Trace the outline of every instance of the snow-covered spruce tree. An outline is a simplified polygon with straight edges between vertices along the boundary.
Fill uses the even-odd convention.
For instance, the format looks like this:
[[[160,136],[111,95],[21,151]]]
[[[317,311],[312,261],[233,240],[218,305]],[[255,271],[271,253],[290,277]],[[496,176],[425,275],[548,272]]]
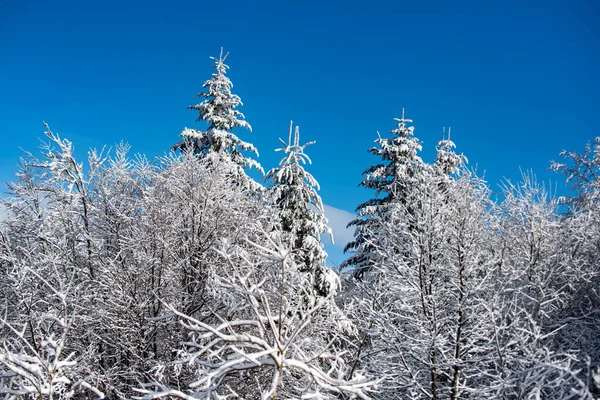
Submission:
[[[357,321],[365,321],[369,340],[357,360],[370,372],[381,377],[396,372],[396,376],[382,385],[382,398],[397,398],[399,392],[408,398],[452,399],[489,397],[494,398],[592,398],[579,371],[585,370],[585,353],[577,355],[576,346],[556,341],[562,330],[569,330],[574,321],[569,315],[560,315],[580,274],[577,264],[569,262],[562,252],[554,252],[561,240],[551,202],[546,202],[544,193],[529,182],[505,192],[504,214],[495,215],[486,183],[463,169],[456,179],[437,168],[426,168],[418,191],[412,191],[407,204],[420,204],[410,211],[402,203],[391,203],[390,212],[373,233],[374,247],[380,254],[372,268],[357,285],[361,294],[356,300]],[[496,251],[501,234],[508,243],[503,252]],[[580,327],[589,322],[580,315],[574,325]]]
[[[182,140],[173,146],[174,150],[191,151],[196,155],[203,156],[212,152],[222,153],[239,167],[239,175],[245,176],[243,172],[244,168],[255,168],[264,173],[263,169],[257,161],[244,155],[243,152],[249,151],[258,156],[258,150],[251,144],[243,141],[233,133],[233,129],[240,127],[251,130],[250,124],[246,121],[244,115],[236,108],[243,104],[239,96],[231,92],[233,85],[231,81],[226,75],[229,66],[224,63],[229,53],[223,55],[223,48],[218,59],[211,57],[215,62],[216,73],[203,84],[204,91],[197,94],[196,98],[203,98],[203,102],[187,107],[198,112],[197,122],[204,121],[207,125],[206,130],[200,130],[185,128],[181,133]]]
[[[572,345],[557,345],[557,337],[574,322],[560,315],[573,285],[573,268],[560,253],[553,254],[551,248],[560,248],[556,221],[552,216],[553,205],[539,200],[539,191],[526,184],[506,193],[505,213],[496,216],[486,183],[463,168],[444,168],[440,155],[434,166],[423,165],[419,190],[409,192],[406,203],[390,202],[385,218],[380,218],[370,235],[373,250],[377,253],[371,268],[360,280],[352,282],[353,301],[346,300],[346,310],[362,327],[365,333],[356,356],[356,364],[375,376],[385,377],[377,397],[383,399],[408,398],[414,399],[503,398],[591,398],[584,379],[576,366],[581,360]],[[590,322],[580,315],[576,327]]]
[[[314,141],[300,145],[300,135],[298,126],[293,133],[293,124],[291,123],[287,142],[280,140],[284,147],[275,150],[286,153],[280,162],[279,167],[271,169],[267,174],[265,179],[269,179],[272,185],[269,189],[269,194],[274,200],[275,204],[279,211],[279,217],[283,231],[287,233],[292,244],[292,252],[297,262],[301,267],[300,271],[306,274],[308,286],[315,290],[318,295],[325,296],[337,289],[331,285],[338,279],[330,279],[332,272],[325,265],[327,254],[324,250],[320,237],[324,234],[329,234],[332,239],[331,229],[327,225],[321,198],[318,194],[319,186],[317,181],[302,165],[312,161],[304,151],[306,147],[315,143]]]
[[[443,133],[443,137],[441,141],[439,141],[436,147],[436,153],[435,166],[441,170],[445,174],[449,175],[458,173],[462,164],[468,161],[463,154],[458,155],[455,151],[456,145],[450,138],[451,128],[448,129],[448,136],[446,140],[445,135],[445,127]]]
[[[360,185],[375,191],[375,197],[357,207],[358,218],[350,222],[348,226],[356,226],[355,239],[346,245],[345,252],[353,250],[355,253],[342,263],[341,268],[355,266],[355,276],[360,277],[372,265],[374,253],[369,232],[374,230],[372,225],[385,214],[388,205],[394,201],[405,204],[409,195],[418,183],[420,178],[422,161],[418,154],[422,147],[419,141],[414,135],[414,127],[406,125],[413,121],[405,118],[403,109],[401,119],[395,119],[398,123],[397,127],[390,131],[392,138],[382,138],[378,132],[377,146],[367,150],[372,154],[381,158],[380,162],[364,171],[365,176]],[[409,210],[413,205],[409,205]]]

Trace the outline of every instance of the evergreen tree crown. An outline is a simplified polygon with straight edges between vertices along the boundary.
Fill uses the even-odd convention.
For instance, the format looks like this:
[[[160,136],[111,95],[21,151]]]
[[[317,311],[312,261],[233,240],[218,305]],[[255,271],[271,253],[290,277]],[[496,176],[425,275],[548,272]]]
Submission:
[[[188,109],[199,111],[196,121],[205,121],[209,127],[204,131],[185,127],[179,136],[183,138],[172,149],[191,151],[195,154],[202,156],[215,152],[223,154],[242,169],[250,167],[255,168],[264,173],[263,169],[257,161],[242,154],[247,150],[258,156],[258,150],[250,143],[244,142],[231,131],[235,128],[245,128],[251,131],[251,126],[245,119],[244,114],[235,108],[243,104],[239,96],[232,93],[233,84],[226,74],[229,67],[225,62],[228,54],[223,55],[223,48],[218,58],[210,57],[216,63],[213,67],[217,71],[212,74],[212,78],[204,82],[203,86],[206,90],[198,93],[195,97],[205,99],[199,103],[188,107]]]

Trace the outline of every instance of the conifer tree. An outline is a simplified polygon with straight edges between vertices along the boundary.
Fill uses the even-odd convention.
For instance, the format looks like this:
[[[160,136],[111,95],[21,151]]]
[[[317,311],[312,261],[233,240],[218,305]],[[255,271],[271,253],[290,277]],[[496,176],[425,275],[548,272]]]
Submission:
[[[239,96],[231,92],[233,85],[231,81],[225,74],[230,67],[224,63],[229,53],[223,55],[222,48],[219,58],[210,57],[216,62],[213,67],[217,71],[203,85],[204,90],[194,97],[205,99],[199,103],[188,107],[188,109],[195,110],[199,113],[196,121],[204,121],[208,125],[206,130],[197,130],[186,127],[181,133],[182,140],[173,146],[174,150],[191,151],[199,156],[203,156],[213,152],[220,153],[243,169],[248,167],[255,168],[264,173],[263,169],[257,161],[243,155],[243,151],[249,151],[258,156],[258,151],[252,144],[242,141],[231,130],[240,127],[252,130],[250,124],[246,121],[244,115],[236,108],[243,104]]]
[[[364,178],[360,185],[375,191],[375,197],[359,205],[356,210],[358,214],[356,219],[350,222],[348,226],[356,226],[355,240],[347,244],[344,251],[354,250],[356,252],[341,264],[342,268],[356,266],[355,275],[358,279],[369,269],[373,261],[373,249],[369,232],[373,232],[373,225],[378,219],[382,218],[388,205],[393,202],[406,203],[410,193],[417,185],[420,178],[422,161],[418,154],[422,147],[420,142],[414,135],[414,127],[406,125],[414,121],[405,118],[403,108],[401,119],[395,118],[398,123],[396,128],[390,131],[392,138],[382,138],[379,134],[375,142],[379,145],[367,150],[372,154],[380,158],[380,162],[372,166],[363,172]]]
[[[306,147],[315,143],[314,141],[301,145],[298,126],[293,132],[293,126],[290,122],[290,129],[287,142],[280,140],[284,147],[275,150],[285,152],[285,156],[281,159],[279,167],[271,169],[266,176],[272,183],[270,190],[275,200],[276,205],[279,210],[279,218],[284,232],[288,232],[291,238],[293,251],[301,271],[308,274],[311,285],[319,295],[328,295],[331,289],[328,277],[330,273],[325,266],[327,254],[319,237],[323,234],[332,234],[331,230],[327,225],[328,221],[325,217],[322,201],[317,192],[319,185],[316,180],[302,165],[312,162],[304,151]]]
[[[458,155],[455,151],[456,145],[450,138],[451,130],[449,127],[448,132],[448,136],[446,140],[445,135],[445,128],[443,131],[442,140],[438,142],[436,149],[436,154],[435,165],[445,174],[449,175],[458,173],[460,166],[468,161],[466,157],[462,154]]]

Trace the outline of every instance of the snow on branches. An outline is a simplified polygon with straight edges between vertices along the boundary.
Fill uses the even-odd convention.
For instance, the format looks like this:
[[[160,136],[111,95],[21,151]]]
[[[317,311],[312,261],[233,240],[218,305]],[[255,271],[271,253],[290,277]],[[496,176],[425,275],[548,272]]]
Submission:
[[[333,399],[336,393],[367,399],[369,390],[377,383],[357,373],[353,379],[346,379],[349,368],[346,351],[342,350],[348,334],[352,332],[352,323],[344,317],[332,300],[333,293],[317,299],[307,308],[304,298],[313,294],[300,291],[302,277],[301,266],[296,263],[282,231],[257,227],[241,248],[224,243],[218,251],[224,266],[213,282],[223,295],[222,304],[213,306],[210,316],[201,321],[168,306],[173,316],[177,318],[188,333],[178,360],[164,368],[180,367],[188,372],[189,380],[184,391],[170,389],[159,380],[138,391],[144,395],[140,399],[150,399],[170,396],[178,398],[251,398],[272,399],[310,398]]]
[[[353,250],[354,254],[342,263],[341,268],[355,267],[355,276],[359,277],[373,265],[375,254],[372,250],[372,240],[368,232],[374,229],[373,224],[386,213],[387,205],[395,201],[407,203],[407,199],[419,184],[419,180],[423,177],[422,168],[422,161],[418,154],[422,147],[419,141],[414,135],[414,127],[406,125],[414,121],[405,118],[403,109],[401,119],[395,118],[398,123],[396,128],[390,131],[392,138],[383,138],[378,134],[378,138],[374,141],[379,145],[368,150],[372,154],[380,158],[379,162],[363,172],[364,177],[360,185],[373,190],[375,196],[357,207],[357,218],[349,223],[348,226],[356,226],[355,240],[347,244],[344,250],[345,252]]]
[[[321,235],[331,234],[316,180],[305,168],[311,162],[298,130],[291,125],[279,165],[266,174],[271,186],[264,191],[245,174],[245,168],[260,165],[241,153],[256,150],[233,134],[234,128],[251,128],[237,108],[242,104],[226,74],[225,56],[220,53],[212,78],[205,82],[200,103],[191,107],[208,126],[205,131],[186,129],[176,151],[153,160],[129,155],[129,146],[121,143],[112,151],[89,151],[86,164],[76,160],[72,143],[51,131],[47,125],[40,158],[26,152],[2,205],[5,211],[0,223],[0,391],[1,399],[164,398],[199,399],[477,399],[592,399],[600,393],[600,280],[599,137],[581,153],[562,151],[563,161],[550,166],[571,184],[571,197],[556,199],[528,173],[518,183],[505,182],[501,200],[494,199],[487,184],[466,168],[466,157],[457,153],[449,135],[437,144],[437,158],[430,164],[420,158],[421,145],[403,113],[389,137],[379,137],[370,152],[378,157],[377,163],[365,171],[361,185],[373,190],[373,197],[357,207],[355,240],[346,248],[356,252],[342,265],[356,268],[340,275],[328,269]]]
[[[239,166],[241,175],[244,168],[255,168],[264,173],[263,169],[257,161],[242,154],[247,150],[258,156],[258,151],[252,144],[242,141],[231,131],[236,128],[245,128],[251,131],[251,125],[244,119],[244,115],[236,108],[242,104],[240,97],[231,92],[233,85],[231,81],[225,74],[230,67],[224,63],[229,53],[223,55],[223,48],[218,58],[211,57],[215,62],[216,73],[202,85],[205,91],[198,93],[196,97],[205,99],[201,102],[187,108],[198,111],[197,121],[205,122],[208,126],[205,131],[186,128],[180,133],[182,140],[172,147],[175,149],[192,152],[197,155],[203,156],[212,152],[223,153],[235,164]]]
[[[293,255],[303,271],[307,273],[308,284],[321,295],[325,296],[333,291],[337,291],[337,287],[331,284],[330,276],[335,274],[326,268],[325,263],[327,256],[320,238],[324,234],[329,234],[333,241],[331,229],[327,225],[328,221],[325,217],[322,201],[317,192],[319,185],[315,178],[305,169],[303,165],[312,161],[304,151],[306,147],[316,142],[310,142],[300,145],[300,135],[298,126],[293,131],[293,125],[291,121],[287,142],[280,140],[284,147],[275,150],[285,153],[277,168],[271,169],[267,174],[265,179],[269,179],[272,185],[268,191],[278,210],[279,218],[282,228],[291,239]]]

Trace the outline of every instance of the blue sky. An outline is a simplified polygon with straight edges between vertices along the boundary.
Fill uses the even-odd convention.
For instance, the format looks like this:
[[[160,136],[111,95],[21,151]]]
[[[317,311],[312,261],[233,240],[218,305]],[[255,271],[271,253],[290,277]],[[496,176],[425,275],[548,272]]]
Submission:
[[[230,53],[228,61],[235,92],[244,100],[243,110],[254,132],[238,132],[242,138],[258,146],[261,163],[267,170],[277,164],[280,154],[272,152],[292,121],[300,126],[303,140],[318,140],[307,150],[314,163],[309,169],[321,184],[323,201],[329,206],[350,212],[371,194],[357,187],[363,170],[376,161],[366,151],[376,137],[376,132],[388,133],[404,106],[424,147],[422,156],[430,161],[443,126],[451,126],[456,145],[495,187],[503,176],[518,179],[520,169],[533,168],[544,180],[551,176],[544,169],[561,149],[580,149],[598,133],[600,6],[597,1],[472,1],[402,1],[210,2],[61,1],[45,2],[5,0],[0,3],[0,128],[3,140],[0,149],[0,180],[10,180],[20,153],[19,147],[34,151],[43,132],[42,120],[73,141],[82,157],[86,149],[127,140],[135,151],[151,156],[165,152],[176,141],[183,126],[200,128],[192,111],[185,110],[212,72],[210,56],[218,55],[221,45]],[[332,209],[330,219],[340,221],[349,215]],[[340,249],[330,248],[334,263],[342,260]]]

